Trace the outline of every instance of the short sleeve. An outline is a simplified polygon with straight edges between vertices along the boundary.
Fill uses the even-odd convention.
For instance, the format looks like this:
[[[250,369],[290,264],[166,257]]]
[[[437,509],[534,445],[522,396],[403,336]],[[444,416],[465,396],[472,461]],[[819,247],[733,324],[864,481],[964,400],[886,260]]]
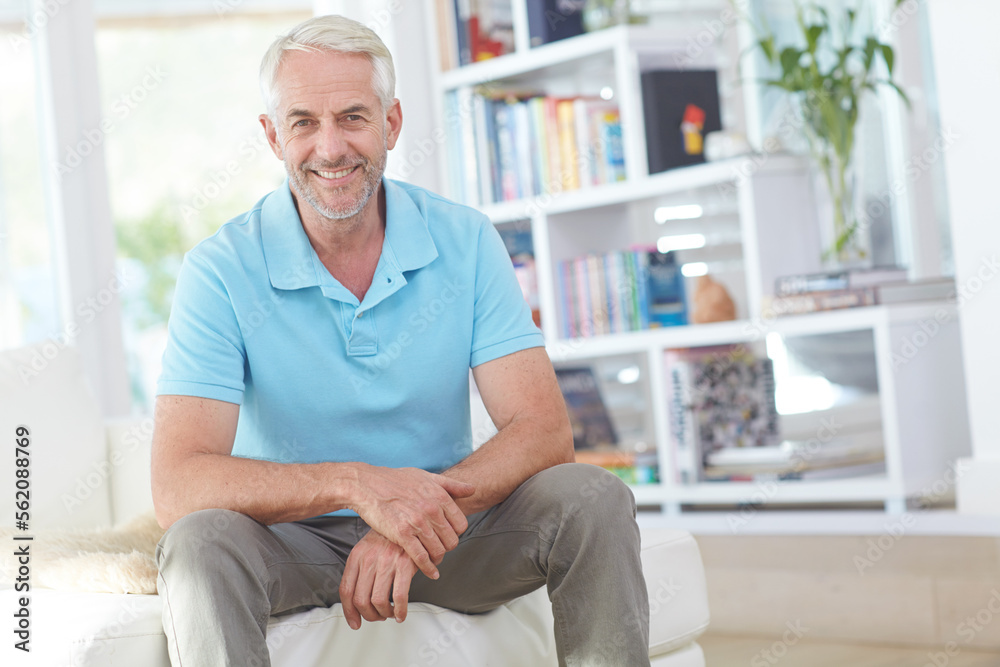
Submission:
[[[513,265],[500,236],[491,223],[487,222],[481,227],[477,253],[472,351],[469,366],[474,367],[497,358],[532,347],[544,346],[544,338],[532,319],[530,308],[525,300],[515,275]]]
[[[239,404],[243,403],[245,354],[241,333],[229,293],[218,273],[198,257],[188,253],[179,272],[168,325],[168,340],[162,360],[162,370],[157,386],[157,395],[185,395],[214,399]]]

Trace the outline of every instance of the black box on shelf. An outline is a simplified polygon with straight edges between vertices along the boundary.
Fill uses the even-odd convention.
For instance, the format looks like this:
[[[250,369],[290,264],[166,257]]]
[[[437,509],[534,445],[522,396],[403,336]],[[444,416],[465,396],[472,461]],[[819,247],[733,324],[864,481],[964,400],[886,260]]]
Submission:
[[[530,41],[530,46],[535,47],[582,34],[584,30],[582,19],[582,12],[585,5],[585,0],[527,0],[527,5]]]
[[[653,70],[641,73],[641,81],[649,173],[654,174],[670,169],[704,162],[704,138],[707,133],[722,130],[717,74],[716,70]]]

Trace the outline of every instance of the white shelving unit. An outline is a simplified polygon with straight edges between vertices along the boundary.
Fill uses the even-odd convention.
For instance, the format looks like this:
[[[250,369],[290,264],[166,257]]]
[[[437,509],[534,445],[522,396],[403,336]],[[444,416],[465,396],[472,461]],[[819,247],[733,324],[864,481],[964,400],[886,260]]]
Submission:
[[[554,95],[590,95],[610,86],[620,107],[627,178],[624,182],[486,206],[482,210],[497,224],[529,225],[532,230],[543,332],[550,356],[555,364],[591,363],[620,357],[634,360],[640,366],[651,438],[657,449],[660,483],[633,486],[638,503],[675,515],[688,509],[754,505],[812,505],[881,504],[887,512],[903,512],[908,499],[941,493],[935,482],[943,478],[951,461],[965,453],[969,441],[956,306],[942,302],[870,307],[783,318],[762,318],[762,306],[777,276],[820,271],[821,242],[808,164],[799,157],[774,155],[744,157],[648,175],[639,76],[645,69],[687,67],[715,68],[716,53],[705,48],[694,62],[684,49],[690,42],[674,31],[650,27],[619,27],[528,49],[523,5],[514,10],[516,52],[436,75],[434,97],[439,113],[448,92],[488,84],[495,89],[538,90]],[[871,477],[816,481],[677,483],[675,479],[669,440],[664,352],[670,349],[741,343],[762,347],[768,337],[823,336],[850,332],[870,334],[878,392],[873,413],[881,424],[887,473]],[[592,252],[605,252],[655,242],[657,236],[697,231],[717,241],[698,251],[681,251],[680,262],[706,261],[713,276],[727,287],[737,306],[737,321],[659,329],[581,339],[562,339],[557,281],[558,262]],[[698,220],[656,225],[652,213],[657,207],[692,202],[702,204],[705,214]],[[801,424],[838,414],[834,411],[783,418]],[[439,151],[443,173],[447,173],[447,150]],[[901,357],[907,346],[920,349],[911,357]]]

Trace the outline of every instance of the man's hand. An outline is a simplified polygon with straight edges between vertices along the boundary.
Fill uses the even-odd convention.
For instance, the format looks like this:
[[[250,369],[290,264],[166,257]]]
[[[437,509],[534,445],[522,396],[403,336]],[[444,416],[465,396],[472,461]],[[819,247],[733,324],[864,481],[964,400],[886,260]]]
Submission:
[[[406,619],[409,589],[412,578],[417,571],[416,565],[403,549],[372,529],[354,546],[347,560],[339,589],[340,597],[346,620],[352,629],[360,629],[362,617],[369,622],[380,621],[393,617],[400,623]]]
[[[435,564],[440,562],[446,552],[458,545],[458,537],[468,526],[465,515],[454,500],[470,496],[475,492],[475,487],[470,484],[415,468],[390,468],[366,466],[359,478],[363,495],[357,506],[352,507],[372,528],[390,541],[400,546],[417,567],[430,578],[437,579],[439,575]]]

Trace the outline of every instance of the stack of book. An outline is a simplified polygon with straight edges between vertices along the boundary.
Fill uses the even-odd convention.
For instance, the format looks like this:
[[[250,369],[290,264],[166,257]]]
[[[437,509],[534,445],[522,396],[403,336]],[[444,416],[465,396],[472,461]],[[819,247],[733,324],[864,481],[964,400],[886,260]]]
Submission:
[[[779,445],[747,448],[725,448],[707,454],[704,469],[704,479],[714,481],[758,480],[762,477],[789,480],[808,480],[831,479],[881,474],[885,474],[885,462],[883,442],[879,431],[848,435],[821,442],[816,439],[809,441],[783,441]]]
[[[564,98],[530,94],[481,94],[465,88],[447,94],[445,116],[457,121],[448,125],[452,187],[457,199],[474,206],[526,198],[539,195],[626,180],[620,116],[617,105],[599,98],[585,97]]]
[[[513,19],[511,0],[435,0],[439,31],[442,44],[442,69],[450,69],[458,65],[463,66],[513,52],[514,48]]]
[[[556,368],[556,376],[567,407],[573,432],[576,462],[601,466],[612,472],[629,484],[657,483],[658,479],[658,466],[655,449],[638,452],[622,450],[618,446],[618,437],[592,368],[585,366]]]
[[[744,347],[736,344],[680,350],[668,350],[665,354],[670,439],[677,482],[688,484],[707,479],[705,472],[708,457],[718,452],[737,448],[749,450],[776,445],[779,440],[779,422],[775,403],[773,366],[770,359],[757,357]]]
[[[953,299],[956,293],[954,279],[946,277],[915,281],[907,281],[907,269],[898,267],[864,269],[778,277],[776,281],[774,297],[765,306],[765,310],[778,315],[795,315],[821,311],[885,304],[892,304],[928,300]]]
[[[647,248],[599,255],[592,254],[558,263],[559,307],[563,338],[572,338],[638,331],[644,329],[687,324],[687,302],[684,279],[674,253],[661,253]]]

